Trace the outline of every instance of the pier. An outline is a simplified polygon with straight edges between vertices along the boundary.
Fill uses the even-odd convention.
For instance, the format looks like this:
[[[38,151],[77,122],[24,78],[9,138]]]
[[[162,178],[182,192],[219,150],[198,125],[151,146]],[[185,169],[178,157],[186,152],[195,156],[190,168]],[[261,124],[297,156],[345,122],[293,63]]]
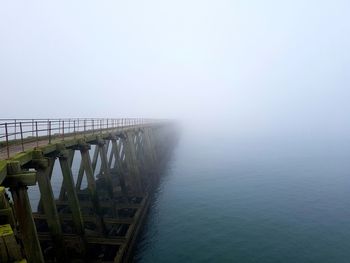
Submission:
[[[165,120],[139,119],[29,119],[13,120],[0,120],[0,262],[116,262],[130,262],[134,245],[144,221],[150,202],[150,196],[157,185],[169,159],[176,140],[175,123]]]

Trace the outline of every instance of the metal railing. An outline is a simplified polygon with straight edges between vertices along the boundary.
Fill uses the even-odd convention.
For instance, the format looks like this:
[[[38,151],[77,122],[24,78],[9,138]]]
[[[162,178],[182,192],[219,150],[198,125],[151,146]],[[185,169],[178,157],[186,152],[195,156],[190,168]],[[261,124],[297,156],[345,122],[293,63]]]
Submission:
[[[156,120],[139,118],[122,118],[116,119],[94,118],[69,118],[65,119],[0,119],[0,154],[10,158],[12,151],[18,152],[25,151],[26,148],[35,146],[39,146],[39,142],[50,143],[54,140],[63,140],[68,137],[73,138],[80,135],[93,134],[101,133],[105,130],[130,126],[138,125],[155,122]]]

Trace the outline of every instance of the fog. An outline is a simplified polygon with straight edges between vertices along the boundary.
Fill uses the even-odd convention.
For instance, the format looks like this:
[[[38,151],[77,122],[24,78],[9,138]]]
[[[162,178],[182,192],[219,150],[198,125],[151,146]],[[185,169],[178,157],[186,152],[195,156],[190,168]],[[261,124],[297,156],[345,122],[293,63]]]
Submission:
[[[1,118],[107,117],[105,118],[130,117],[170,118],[181,120],[198,128],[222,129],[243,134],[300,134],[305,135],[326,134],[334,136],[346,135],[350,132],[349,112],[350,82],[350,2],[345,0],[319,1],[290,0],[282,1],[224,1],[182,0],[172,1],[149,0],[137,1],[1,1],[0,8],[0,84],[2,94]]]

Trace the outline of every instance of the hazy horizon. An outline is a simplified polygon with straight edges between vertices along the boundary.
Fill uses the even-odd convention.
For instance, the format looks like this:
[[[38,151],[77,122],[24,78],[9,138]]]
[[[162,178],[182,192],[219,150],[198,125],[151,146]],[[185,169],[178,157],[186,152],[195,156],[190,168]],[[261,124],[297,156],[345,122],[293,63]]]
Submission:
[[[3,2],[0,9],[0,85],[5,99],[2,103],[2,118],[77,117],[143,117],[180,119],[186,123],[205,128],[221,127],[243,134],[296,134],[308,136],[323,134],[335,136],[348,134],[350,130],[349,112],[350,54],[348,50],[350,42],[350,3],[346,1],[164,1],[152,0],[135,2],[114,2],[68,1],[52,2],[30,1]]]

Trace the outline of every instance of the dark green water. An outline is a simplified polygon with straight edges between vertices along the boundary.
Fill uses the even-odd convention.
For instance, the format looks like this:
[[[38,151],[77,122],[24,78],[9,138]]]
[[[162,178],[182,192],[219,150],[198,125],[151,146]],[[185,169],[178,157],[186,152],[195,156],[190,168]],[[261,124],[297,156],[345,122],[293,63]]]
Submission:
[[[294,262],[338,262],[350,262],[350,139],[338,138],[293,137],[283,138],[264,137],[256,138],[217,135],[197,137],[194,133],[183,133],[172,160],[155,197],[135,258],[137,263],[174,262]]]

